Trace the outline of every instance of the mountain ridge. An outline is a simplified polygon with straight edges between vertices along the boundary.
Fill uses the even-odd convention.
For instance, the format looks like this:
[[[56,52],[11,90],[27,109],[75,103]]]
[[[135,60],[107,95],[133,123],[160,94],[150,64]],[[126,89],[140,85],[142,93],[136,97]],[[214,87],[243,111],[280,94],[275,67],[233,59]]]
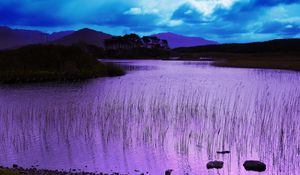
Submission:
[[[76,31],[71,30],[68,30],[64,31],[54,32],[50,34],[49,35],[49,41],[54,41],[62,38],[75,32]]]
[[[60,39],[53,41],[54,44],[69,45],[80,43],[85,43],[95,45],[99,47],[104,47],[104,41],[105,39],[109,39],[113,37],[112,35],[102,32],[94,30],[87,28],[83,28],[75,32]]]
[[[34,30],[16,29],[12,29],[8,27],[4,26],[0,26],[0,49],[7,49],[14,48],[26,45],[39,43],[43,43],[43,37],[48,34],[46,34],[46,33]]]
[[[70,30],[55,32],[51,33],[47,33],[36,30],[17,29],[13,29],[9,27],[5,26],[0,26],[0,50],[7,49],[15,48],[31,44],[43,44],[47,43],[52,44],[69,45],[81,43],[85,43],[98,46],[99,47],[104,47],[104,40],[109,39],[113,37],[113,35],[109,34],[99,31],[87,28],[84,28],[76,31]],[[165,32],[152,35],[150,36],[157,36],[158,38],[167,40],[169,44],[170,48],[187,47],[200,46],[205,45],[218,44],[217,42],[209,40],[199,37],[191,37],[177,34],[169,32]]]
[[[160,33],[152,35],[153,36],[155,36],[161,39],[164,39],[168,41],[169,45],[170,48],[187,47],[199,46],[206,45],[211,45],[218,44],[218,42],[210,40],[205,39],[201,37],[194,37],[186,36],[170,32],[162,32],[164,33]]]

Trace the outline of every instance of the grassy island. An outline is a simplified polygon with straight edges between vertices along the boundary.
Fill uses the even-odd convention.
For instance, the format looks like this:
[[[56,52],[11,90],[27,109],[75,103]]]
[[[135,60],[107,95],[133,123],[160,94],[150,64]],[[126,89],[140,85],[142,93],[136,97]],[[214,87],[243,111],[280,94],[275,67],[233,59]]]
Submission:
[[[0,83],[8,83],[31,82],[58,81],[74,81],[97,77],[114,76],[119,76],[124,74],[124,72],[120,67],[110,63],[102,63],[98,61],[96,57],[89,53],[89,49],[79,45],[69,46],[47,45],[29,45],[17,49],[1,51],[0,54]]]

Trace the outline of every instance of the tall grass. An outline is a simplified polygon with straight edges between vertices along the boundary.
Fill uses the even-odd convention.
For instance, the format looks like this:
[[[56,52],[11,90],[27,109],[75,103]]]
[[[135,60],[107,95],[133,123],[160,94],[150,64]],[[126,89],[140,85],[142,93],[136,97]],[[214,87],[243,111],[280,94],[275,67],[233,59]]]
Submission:
[[[34,152],[33,161],[26,159],[25,163],[30,164],[37,160],[44,160],[51,166],[80,166],[86,163],[92,166],[94,161],[98,170],[120,169],[124,171],[131,171],[138,166],[150,168],[143,164],[155,165],[150,171],[157,169],[162,172],[167,167],[175,169],[179,175],[186,171],[192,174],[207,174],[205,167],[206,161],[216,159],[225,160],[225,167],[219,174],[246,174],[241,168],[244,160],[249,159],[258,159],[264,161],[268,166],[266,174],[291,175],[299,174],[300,162],[299,158],[300,154],[300,88],[296,86],[299,82],[299,77],[287,74],[289,83],[285,80],[277,81],[286,83],[271,83],[267,76],[256,74],[259,80],[221,82],[202,80],[198,82],[185,80],[175,81],[171,78],[146,80],[126,79],[115,79],[92,83],[76,89],[73,93],[69,87],[64,90],[53,88],[46,90],[34,90],[38,95],[29,94],[3,95],[0,101],[0,164],[15,162],[13,157],[24,158],[30,157],[30,153]],[[230,150],[231,154],[227,156],[215,154],[221,150]],[[59,160],[50,155],[61,153]],[[150,149],[157,154],[144,155]],[[163,156],[164,163],[154,159]],[[54,97],[44,94],[55,93]],[[9,92],[3,88],[0,93]],[[260,85],[252,83],[261,81]],[[137,155],[138,150],[144,150]],[[58,165],[60,160],[63,165]],[[45,155],[49,156],[46,161]],[[26,98],[31,95],[31,99]]]

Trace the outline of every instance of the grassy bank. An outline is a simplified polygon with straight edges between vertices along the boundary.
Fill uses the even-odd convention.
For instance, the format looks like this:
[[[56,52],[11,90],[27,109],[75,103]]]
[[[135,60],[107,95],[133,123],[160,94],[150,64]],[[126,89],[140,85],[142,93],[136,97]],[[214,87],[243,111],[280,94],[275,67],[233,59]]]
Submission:
[[[3,51],[0,52],[0,82],[3,83],[35,82],[54,81],[74,81],[97,77],[114,76],[124,75],[124,71],[119,67],[111,63],[101,63],[95,57],[80,46],[68,46],[46,45],[30,45],[18,49]]]
[[[215,66],[229,67],[252,68],[280,69],[283,69],[300,71],[300,48],[298,47],[300,43],[300,39],[285,39],[283,40],[275,40],[264,42],[260,42],[241,44],[226,44],[203,46],[192,47],[186,48],[177,48],[172,50],[172,56],[177,57],[181,60],[202,60],[206,58],[213,60]]]

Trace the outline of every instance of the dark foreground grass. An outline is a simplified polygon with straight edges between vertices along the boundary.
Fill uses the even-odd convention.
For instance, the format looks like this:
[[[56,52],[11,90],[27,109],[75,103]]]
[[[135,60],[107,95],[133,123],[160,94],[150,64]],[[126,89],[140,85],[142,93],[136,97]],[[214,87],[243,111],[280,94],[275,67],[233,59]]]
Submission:
[[[12,170],[8,169],[0,168],[0,175],[19,175],[19,172],[17,171]]]
[[[12,83],[35,82],[58,81],[75,81],[98,77],[115,76],[125,75],[125,72],[120,67],[111,63],[104,63],[100,62],[93,56],[87,52],[80,46],[68,46],[46,45],[30,45],[18,49],[3,51],[0,52],[0,83]]]

